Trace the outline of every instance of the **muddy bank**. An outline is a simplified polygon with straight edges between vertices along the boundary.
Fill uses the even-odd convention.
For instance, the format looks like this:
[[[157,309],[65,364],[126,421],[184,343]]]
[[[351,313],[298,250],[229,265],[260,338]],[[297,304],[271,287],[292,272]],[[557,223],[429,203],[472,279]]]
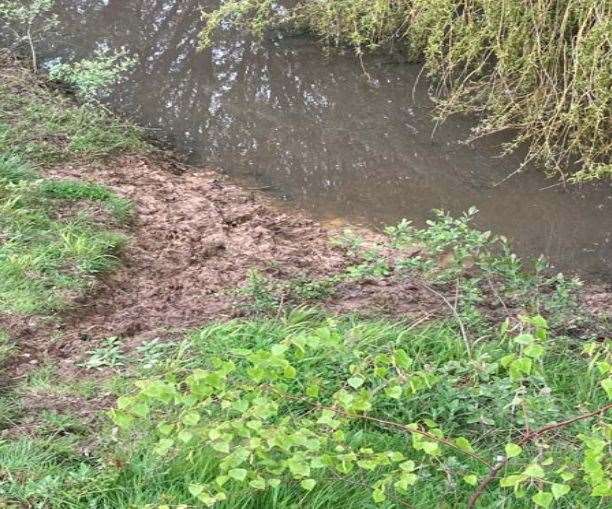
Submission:
[[[46,172],[49,177],[91,180],[105,185],[135,204],[134,218],[126,228],[130,240],[121,257],[121,268],[101,280],[86,299],[75,303],[65,315],[48,320],[41,318],[20,319],[4,317],[18,337],[21,360],[29,365],[51,358],[58,361],[64,370],[72,371],[82,355],[99,341],[110,336],[117,336],[133,344],[157,337],[167,337],[212,320],[224,320],[242,315],[241,298],[235,293],[245,282],[250,271],[256,269],[272,280],[285,281],[295,278],[317,279],[339,273],[355,262],[354,258],[330,239],[340,231],[327,229],[297,212],[289,214],[274,207],[264,196],[240,187],[215,172],[201,168],[190,168],[168,158],[130,155],[103,162],[74,165],[61,165]],[[334,311],[389,312],[404,319],[432,317],[444,311],[439,299],[409,282],[390,278],[339,285],[332,297],[317,303]],[[380,239],[373,232],[361,232],[372,245]]]
[[[121,255],[121,267],[98,281],[85,298],[75,300],[66,312],[52,317],[0,316],[0,326],[10,330],[19,350],[8,371],[19,377],[33,367],[48,362],[58,366],[58,371],[70,376],[81,371],[78,365],[86,353],[110,335],[119,337],[126,349],[152,338],[171,339],[189,329],[213,320],[225,320],[245,314],[237,289],[244,286],[250,272],[255,268],[272,281],[317,280],[338,274],[359,262],[351,252],[332,241],[344,226],[325,227],[297,211],[280,209],[264,194],[238,185],[229,178],[207,168],[186,166],[174,157],[159,153],[125,155],[95,162],[63,163],[42,172],[44,176],[52,178],[91,180],[105,185],[134,204],[134,217],[122,230],[130,240]],[[387,315],[397,319],[420,321],[453,315],[446,301],[407,275],[396,275],[339,283],[330,295],[312,302],[334,312],[355,312]],[[612,309],[612,289],[610,284],[591,284],[580,293],[583,307],[595,317],[609,316]],[[34,93],[49,86],[45,81],[35,78],[5,54],[3,76],[19,76],[9,84],[15,94]],[[484,310],[493,322],[522,313],[520,306],[503,307],[492,293]],[[382,237],[371,231],[360,230],[367,244],[379,248],[381,257],[392,258],[411,254],[394,252],[382,245]],[[449,299],[457,298],[453,288],[449,288]],[[600,327],[595,333],[598,338],[605,336]],[[99,212],[98,220],[103,223],[108,219]],[[48,143],[61,144],[62,140],[52,139]]]

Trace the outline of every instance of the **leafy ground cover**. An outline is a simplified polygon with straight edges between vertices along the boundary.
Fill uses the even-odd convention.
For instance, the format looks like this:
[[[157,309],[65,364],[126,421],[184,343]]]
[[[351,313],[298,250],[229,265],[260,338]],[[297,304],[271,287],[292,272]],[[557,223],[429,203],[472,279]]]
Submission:
[[[215,505],[222,507],[463,507],[500,462],[500,479],[484,485],[479,507],[598,507],[609,494],[608,459],[610,353],[603,344],[564,340],[549,335],[546,322],[540,317],[527,318],[475,347],[469,357],[455,323],[434,323],[419,328],[407,323],[331,315],[303,307],[278,318],[246,319],[211,325],[195,331],[157,356],[150,345],[125,361],[131,380],[115,381],[112,393],[120,398],[109,415],[121,431],[104,418],[92,430],[69,415],[53,412],[42,414],[35,435],[0,444],[7,500],[47,507],[149,507]],[[28,392],[49,382],[41,372],[30,380]],[[85,456],[78,449],[96,432],[95,448]],[[74,393],[77,388],[57,386],[56,392]],[[545,430],[550,423],[567,423]]]

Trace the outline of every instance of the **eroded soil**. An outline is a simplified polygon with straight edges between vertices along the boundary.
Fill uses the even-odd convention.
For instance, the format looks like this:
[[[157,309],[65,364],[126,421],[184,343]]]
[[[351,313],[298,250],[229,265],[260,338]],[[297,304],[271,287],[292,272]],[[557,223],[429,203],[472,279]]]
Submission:
[[[88,179],[108,186],[135,204],[135,216],[126,229],[131,239],[122,255],[121,268],[103,279],[84,301],[77,303],[59,319],[32,318],[28,319],[4,318],[19,344],[20,353],[14,367],[17,377],[34,365],[53,359],[66,374],[76,374],[78,361],[101,340],[110,336],[120,336],[127,347],[155,337],[173,337],[188,329],[212,320],[223,320],[242,315],[243,311],[236,290],[243,286],[250,270],[257,269],[270,278],[284,281],[296,278],[318,279],[340,272],[355,261],[345,251],[329,240],[339,232],[327,229],[296,212],[286,213],[271,205],[265,197],[241,188],[215,172],[187,167],[169,159],[140,156],[125,156],[101,163],[60,166],[46,173],[48,177]],[[340,285],[333,296],[319,303],[333,311],[387,311],[396,316],[418,319],[443,312],[443,305],[439,299],[409,282],[389,278]],[[370,243],[376,244],[379,238],[372,232],[362,232]]]

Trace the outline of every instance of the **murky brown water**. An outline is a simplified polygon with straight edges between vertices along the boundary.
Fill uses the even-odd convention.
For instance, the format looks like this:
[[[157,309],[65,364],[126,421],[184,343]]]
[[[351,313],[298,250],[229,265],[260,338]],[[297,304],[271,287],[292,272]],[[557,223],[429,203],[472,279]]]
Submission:
[[[470,119],[453,119],[432,132],[431,112],[424,81],[411,93],[420,68],[396,62],[392,56],[365,61],[370,80],[350,52],[326,56],[311,39],[274,36],[260,43],[232,30],[225,30],[212,48],[197,53],[196,38],[201,26],[199,10],[213,2],[182,0],[57,0],[62,35],[44,55],[48,59],[90,55],[95,49],[125,47],[139,58],[139,63],[108,100],[112,107],[145,125],[158,129],[158,134],[197,162],[209,162],[230,174],[244,178],[323,219],[340,217],[367,224],[393,223],[404,217],[421,224],[435,207],[459,213],[474,205],[480,209],[478,225],[511,238],[517,251],[524,255],[547,254],[560,269],[612,278],[612,186],[608,184],[567,191],[533,170],[496,185],[518,166],[520,158],[496,158],[498,140],[487,140],[471,147],[460,143],[472,125]]]

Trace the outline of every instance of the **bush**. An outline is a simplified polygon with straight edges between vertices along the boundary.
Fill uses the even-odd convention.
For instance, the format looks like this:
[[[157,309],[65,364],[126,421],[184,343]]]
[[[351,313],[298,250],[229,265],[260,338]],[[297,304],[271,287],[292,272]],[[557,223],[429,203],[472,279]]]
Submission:
[[[469,361],[459,336],[443,325],[414,332],[405,324],[330,318],[298,309],[283,320],[236,322],[208,327],[191,338],[192,355],[163,375],[137,382],[137,392],[120,398],[111,414],[115,424],[128,431],[122,439],[126,444],[136,442],[162,459],[157,472],[184,471],[184,493],[209,507],[227,500],[227,507],[235,507],[248,491],[253,506],[271,499],[285,501],[276,507],[292,507],[296,502],[311,507],[334,507],[361,494],[360,506],[409,504],[414,507],[433,507],[444,499],[452,506],[474,505],[481,496],[491,504],[495,499],[519,508],[533,503],[544,508],[559,498],[574,507],[594,506],[599,498],[612,494],[612,482],[605,473],[610,429],[604,418],[612,392],[609,350],[602,344],[588,344],[581,359],[557,348],[542,317],[525,318],[510,331],[506,326],[495,341],[480,346]],[[186,503],[173,488],[177,498],[169,498],[168,503]],[[570,420],[577,407],[584,413]],[[330,494],[330,483],[337,492]]]

